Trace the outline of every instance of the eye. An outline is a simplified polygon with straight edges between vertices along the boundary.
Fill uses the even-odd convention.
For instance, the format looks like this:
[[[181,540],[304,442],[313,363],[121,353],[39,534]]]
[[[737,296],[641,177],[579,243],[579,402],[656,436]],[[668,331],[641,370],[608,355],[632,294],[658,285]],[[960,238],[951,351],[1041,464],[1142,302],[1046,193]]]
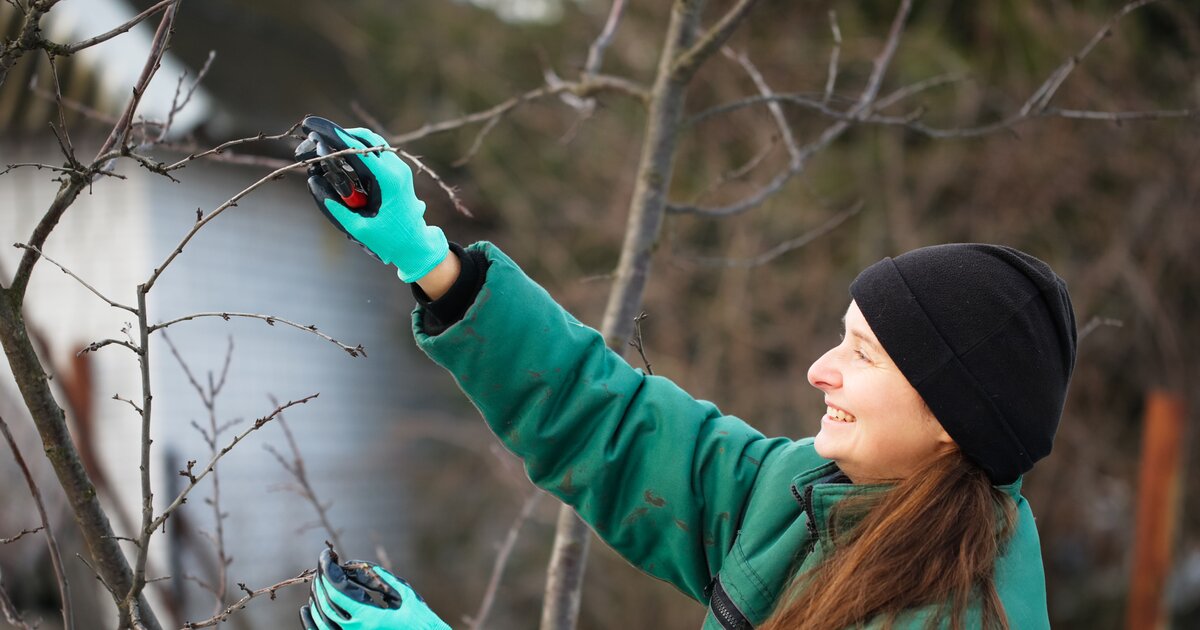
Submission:
[[[854,353],[856,357],[864,361],[870,362],[870,358],[865,353],[860,350],[862,349],[855,348]]]

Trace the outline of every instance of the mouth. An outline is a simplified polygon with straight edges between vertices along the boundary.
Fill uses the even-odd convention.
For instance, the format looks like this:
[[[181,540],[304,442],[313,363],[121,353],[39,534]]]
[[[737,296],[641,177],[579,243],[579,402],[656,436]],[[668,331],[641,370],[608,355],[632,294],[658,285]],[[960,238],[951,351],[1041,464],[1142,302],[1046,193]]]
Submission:
[[[826,416],[834,421],[844,423],[853,423],[858,419],[853,415],[843,410],[827,405]]]

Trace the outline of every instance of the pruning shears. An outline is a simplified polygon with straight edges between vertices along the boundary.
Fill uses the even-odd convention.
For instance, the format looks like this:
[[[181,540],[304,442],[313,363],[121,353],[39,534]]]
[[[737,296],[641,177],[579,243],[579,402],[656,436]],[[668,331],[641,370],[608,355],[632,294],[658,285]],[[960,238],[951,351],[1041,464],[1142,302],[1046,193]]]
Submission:
[[[308,170],[310,177],[318,177],[328,188],[325,192],[329,197],[339,200],[346,207],[365,217],[375,216],[379,207],[379,192],[373,176],[355,154],[335,157],[311,164]],[[326,156],[350,148],[336,132],[351,135],[334,122],[316,116],[308,116],[302,122],[301,129],[306,135],[295,151],[296,160],[304,160]]]

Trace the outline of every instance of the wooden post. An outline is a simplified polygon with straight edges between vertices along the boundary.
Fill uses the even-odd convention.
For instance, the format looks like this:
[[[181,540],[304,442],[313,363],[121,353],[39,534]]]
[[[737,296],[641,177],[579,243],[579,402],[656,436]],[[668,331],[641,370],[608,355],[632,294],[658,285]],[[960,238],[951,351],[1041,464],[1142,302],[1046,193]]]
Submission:
[[[1127,616],[1127,629],[1132,630],[1155,630],[1168,628],[1164,597],[1165,587],[1171,566],[1171,556],[1178,514],[1182,449],[1185,437],[1184,424],[1185,412],[1182,397],[1159,389],[1149,392],[1146,403],[1137,497],[1134,550]]]

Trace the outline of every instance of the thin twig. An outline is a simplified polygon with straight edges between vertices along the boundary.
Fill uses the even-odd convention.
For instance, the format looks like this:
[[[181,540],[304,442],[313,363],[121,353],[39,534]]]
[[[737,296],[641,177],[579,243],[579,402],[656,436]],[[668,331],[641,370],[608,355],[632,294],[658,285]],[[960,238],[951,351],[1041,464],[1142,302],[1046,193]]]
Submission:
[[[703,190],[693,196],[690,205],[696,205],[703,199],[707,198],[728,183],[744,178],[762,163],[774,151],[781,139],[779,134],[772,134],[768,143],[756,154],[750,158],[743,164],[723,173],[712,182]]]
[[[118,121],[101,147],[94,162],[106,162],[108,161],[99,159],[113,149],[124,150],[136,110],[147,87],[160,65],[173,29],[174,22],[178,7],[178,0],[174,0],[167,3],[157,30],[152,41],[151,50],[140,76],[133,89],[131,98]],[[102,167],[98,170],[108,170],[108,168]]]
[[[1125,324],[1122,320],[1097,316],[1093,316],[1084,327],[1079,330],[1077,337],[1077,343],[1082,341],[1098,329],[1105,326],[1121,328]]]
[[[828,71],[823,102],[828,104],[833,95],[839,70],[839,61],[842,42],[842,38],[837,19],[836,11],[832,9],[828,13],[829,20],[834,42],[832,49],[828,66]]]
[[[382,151],[386,150],[395,151],[389,147],[367,147],[361,149],[349,148],[298,162],[292,163],[275,170],[261,178],[226,201],[209,213],[198,219],[192,227],[167,257],[162,264],[155,267],[150,277],[144,284],[145,290],[149,292],[159,277],[177,256],[181,254],[184,248],[196,233],[216,217],[231,207],[236,206],[238,201],[265,184],[278,178],[284,173],[293,170],[302,168],[314,163],[348,155]]]
[[[127,403],[129,405],[139,414],[139,416],[143,415],[143,409],[138,405],[130,399],[122,397],[118,394],[114,394],[112,398],[114,400]]]
[[[86,171],[82,171],[78,169],[51,165],[42,163],[36,163],[26,162],[24,163],[16,163],[6,164],[4,170],[0,171],[0,175],[4,175],[13,170],[19,168],[32,167],[40,170],[44,169],[71,175],[81,175],[86,174]],[[114,174],[112,175],[123,179],[125,178]]]
[[[136,354],[140,354],[141,350],[131,342],[114,339],[106,339],[99,341],[93,342],[79,351],[75,356],[81,356],[84,354],[96,351],[108,345],[117,345],[128,348]]]
[[[604,26],[600,34],[590,47],[583,71],[584,78],[596,75],[600,70],[605,52],[611,43],[625,7],[625,0],[614,0]]]
[[[269,444],[264,445],[264,449],[271,453],[282,467],[295,479],[298,485],[293,488],[295,492],[313,506],[318,516],[321,526],[329,536],[336,549],[344,549],[338,531],[332,524],[328,516],[328,510],[332,503],[324,504],[318,498],[307,476],[304,460],[292,433],[285,420],[284,416],[280,414],[278,424],[284,432],[292,457],[290,462]],[[272,404],[278,403],[272,396]]]
[[[70,276],[80,284],[102,300],[111,306],[117,308],[127,311],[136,315],[139,312],[133,307],[116,302],[108,298],[101,293],[77,275],[58,262],[46,255],[37,247],[21,243],[14,243],[13,246],[19,249],[32,250],[47,261],[59,268],[64,273]]]
[[[206,620],[194,622],[186,622],[183,627],[186,630],[217,626],[238,610],[243,609],[250,600],[267,593],[272,601],[276,598],[276,593],[279,589],[293,585],[306,583],[311,581],[316,573],[316,569],[307,569],[295,577],[285,580],[270,586],[254,590],[247,589],[243,583],[238,584],[247,594],[226,608],[220,613]]]
[[[644,320],[648,318],[648,314],[644,311],[634,318],[634,334],[632,338],[628,343],[638,351],[646,368],[647,374],[653,375],[652,367],[645,353],[644,343],[641,325]]]
[[[51,128],[60,146],[62,152],[69,166],[78,170],[81,166],[77,160],[67,127],[60,80],[53,53],[46,52],[47,58],[54,87],[54,97],[59,119],[59,125],[57,129],[51,122]]]
[[[969,78],[967,75],[959,73],[948,73],[921,80],[900,88],[877,100],[873,106],[873,111],[881,111],[896,103],[909,98],[919,93],[938,87],[963,81]]]
[[[161,0],[160,2],[145,10],[123,24],[100,35],[72,44],[56,48],[54,52],[60,55],[70,55],[113,38],[130,30],[139,23],[155,14],[160,12],[169,5],[181,0]]]
[[[303,404],[318,397],[320,393],[315,393],[287,403],[275,409],[272,413],[258,419],[249,427],[239,434],[226,446],[221,449],[198,475],[194,475],[189,471],[183,475],[189,479],[189,483],[152,523],[151,531],[156,529],[181,505],[185,502],[187,497],[200,481],[214,469],[218,461],[251,433],[265,425],[276,417],[286,409],[296,405]]]
[[[874,60],[873,68],[866,87],[857,102],[844,116],[849,120],[839,120],[829,127],[815,140],[806,145],[793,157],[788,166],[763,187],[743,200],[722,208],[704,208],[693,206],[668,206],[668,212],[695,214],[712,217],[720,217],[738,214],[759,206],[780,191],[791,178],[803,171],[807,159],[828,145],[848,129],[852,122],[868,112],[877,95],[884,76],[893,59],[911,7],[911,0],[903,0],[893,20],[888,37],[881,51]],[[829,109],[823,103],[814,101],[810,104],[819,109]],[[759,96],[765,103],[773,100],[768,93]]]
[[[875,101],[882,84],[883,79],[893,59],[898,46],[904,26],[911,11],[912,0],[903,0],[891,25],[888,36],[883,49],[873,64],[872,72],[868,80],[868,84],[860,98],[857,106],[851,110],[852,115],[867,111]]]
[[[461,157],[455,160],[451,165],[457,168],[465,165],[475,156],[482,146],[483,142],[486,137],[497,125],[502,117],[497,116],[488,120],[480,129],[476,134],[472,143],[467,152]]]
[[[65,630],[73,630],[75,626],[71,605],[70,590],[55,535],[47,515],[40,491],[31,474],[6,422],[0,416],[0,430],[8,444],[15,460],[21,470],[33,499],[41,522],[41,529],[46,540],[61,600],[63,622]]]
[[[26,535],[36,533],[42,530],[43,526],[39,526],[32,529],[24,529],[14,536],[6,538],[0,538],[0,544],[9,544],[17,541]]]
[[[0,571],[0,612],[2,612],[7,623],[20,630],[36,630],[36,627],[25,622],[16,607],[8,596],[3,584],[2,571]]]
[[[603,92],[617,92],[632,96],[642,102],[646,101],[648,92],[645,88],[624,78],[605,75],[597,75],[580,82],[566,82],[553,86],[542,86],[528,91],[484,110],[439,123],[428,123],[413,131],[387,138],[391,144],[399,146],[426,137],[458,129],[472,124],[483,123],[493,118],[505,115],[520,105],[565,92],[569,92],[583,98]]]
[[[470,630],[481,630],[484,626],[493,604],[506,566],[517,541],[519,533],[523,525],[530,517],[544,495],[541,491],[535,490],[526,500],[520,512],[510,527],[504,540],[498,550],[489,581],[479,608],[475,615],[468,621]]]
[[[474,216],[458,196],[454,188],[446,183],[435,171],[427,166],[416,156],[406,151],[399,149],[384,147],[413,162],[420,172],[424,172],[429,175],[448,196],[451,200],[457,211],[468,217]]]
[[[784,142],[789,155],[791,168],[799,169],[801,156],[795,138],[778,102],[768,102],[768,108]],[[755,84],[761,95],[768,98],[774,93],[767,83],[759,70],[744,53],[736,53],[727,47],[723,49],[725,55],[739,64]]]
[[[385,125],[377,118],[371,114],[357,101],[352,100],[350,104],[351,110],[369,127],[376,131],[379,135],[386,136],[390,135]]]
[[[303,325],[271,315],[231,312],[205,312],[201,313],[195,313],[149,326],[150,334],[178,323],[201,318],[218,317],[226,321],[232,318],[244,318],[261,320],[272,326],[278,323],[313,334],[339,346],[343,350],[353,357],[362,356],[367,356],[365,349],[361,344],[352,347],[344,344],[333,338],[319,331],[315,325]]]
[[[210,428],[206,431],[193,421],[193,425],[210,448],[210,457],[215,457],[217,453],[217,443],[222,433],[229,428],[231,424],[217,425],[216,401],[222,390],[230,367],[235,344],[231,336],[228,340],[228,345],[220,377],[214,381],[213,374],[209,371],[207,388],[203,387],[164,330],[163,339],[174,358],[197,393],[208,415]],[[226,552],[223,522],[226,517],[221,508],[220,480],[219,471],[214,469],[212,473],[212,495],[209,503],[214,512],[215,533],[210,538],[217,553],[217,583],[210,590],[215,600],[214,614],[221,610],[228,584],[228,568],[232,561]]]
[[[732,34],[741,24],[747,15],[757,2],[757,0],[739,0],[710,30],[703,34],[691,48],[681,53],[675,61],[671,68],[672,78],[686,83],[690,78],[709,57],[723,46]]]
[[[836,228],[850,218],[860,213],[864,205],[860,202],[851,208],[832,217],[816,228],[798,237],[786,241],[755,257],[743,259],[686,256],[682,259],[707,268],[751,268],[764,265],[785,254],[803,247]]]
[[[1117,122],[1135,120],[1148,120],[1178,118],[1200,118],[1200,109],[1169,110],[1133,111],[1118,112],[1078,110],[1051,108],[1047,108],[1040,113],[1041,116],[1088,120]]]
[[[190,101],[198,87],[208,73],[215,58],[216,50],[210,50],[205,62],[190,85],[182,101],[179,101],[184,79],[188,76],[186,70],[181,74],[178,80],[175,94],[166,121],[162,127],[156,142],[163,141],[173,125],[176,114],[183,110]]]
[[[172,171],[181,168],[189,162],[196,159],[216,154],[221,154],[231,147],[264,140],[278,140],[292,136],[293,132],[298,128],[300,123],[296,123],[282,133],[271,135],[260,133],[254,136],[231,140],[209,149],[197,152],[193,152],[187,157],[164,167],[165,171]],[[179,150],[191,150],[191,148],[168,144],[161,144],[165,148]],[[294,163],[288,162],[286,166],[290,166]]]
[[[1141,7],[1151,3],[1156,0],[1137,0],[1126,4],[1106,22],[1104,26],[1087,42],[1079,52],[1067,58],[1029,98],[1018,112],[1019,117],[1026,117],[1032,112],[1043,110],[1047,107],[1057,91],[1075,69],[1100,42],[1111,34],[1114,27],[1124,16]]]

